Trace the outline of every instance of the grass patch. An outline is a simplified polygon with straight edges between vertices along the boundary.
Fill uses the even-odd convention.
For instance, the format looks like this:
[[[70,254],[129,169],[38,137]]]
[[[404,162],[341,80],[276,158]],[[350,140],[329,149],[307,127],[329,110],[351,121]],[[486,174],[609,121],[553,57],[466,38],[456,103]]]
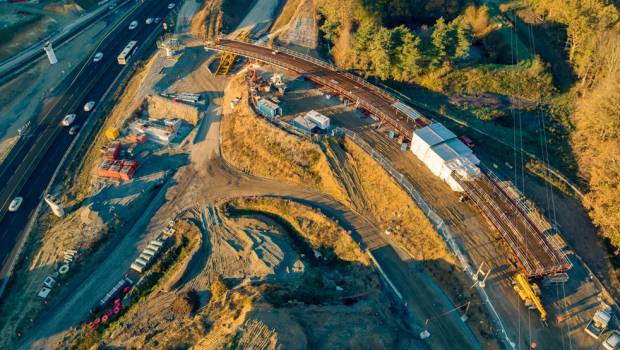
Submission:
[[[292,135],[275,127],[265,120],[256,116],[248,104],[248,93],[246,84],[242,76],[235,77],[226,89],[224,99],[224,115],[222,123],[222,152],[228,162],[248,173],[256,175],[275,179],[312,188],[326,193],[341,201],[346,202],[343,192],[323,153],[318,145],[306,139]],[[230,102],[241,93],[243,99],[235,109],[231,109]]]

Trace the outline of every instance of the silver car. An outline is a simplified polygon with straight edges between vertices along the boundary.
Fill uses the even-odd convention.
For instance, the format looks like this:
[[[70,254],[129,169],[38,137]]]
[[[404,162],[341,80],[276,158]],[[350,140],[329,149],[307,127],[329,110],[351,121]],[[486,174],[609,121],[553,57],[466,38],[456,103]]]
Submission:
[[[21,197],[15,197],[11,202],[9,206],[8,211],[12,212],[16,212],[20,207],[23,202],[23,198]]]
[[[84,110],[85,112],[89,112],[94,108],[95,104],[95,102],[93,101],[88,101],[84,106]]]
[[[611,333],[603,343],[604,348],[608,350],[615,350],[619,348],[620,346],[620,332],[617,330],[612,330]]]

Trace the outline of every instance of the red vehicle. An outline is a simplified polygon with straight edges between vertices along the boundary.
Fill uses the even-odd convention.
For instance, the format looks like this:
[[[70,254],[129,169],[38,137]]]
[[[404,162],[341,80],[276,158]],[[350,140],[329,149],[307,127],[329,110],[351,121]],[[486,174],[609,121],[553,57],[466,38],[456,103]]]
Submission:
[[[463,135],[458,137],[466,146],[472,149],[475,147],[475,143],[468,137]]]

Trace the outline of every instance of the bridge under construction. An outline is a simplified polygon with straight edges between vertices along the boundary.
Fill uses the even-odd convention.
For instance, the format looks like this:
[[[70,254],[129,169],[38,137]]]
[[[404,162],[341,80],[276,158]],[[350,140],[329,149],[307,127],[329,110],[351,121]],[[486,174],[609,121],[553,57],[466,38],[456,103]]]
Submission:
[[[512,251],[527,278],[543,277],[568,271],[572,266],[558,242],[548,233],[553,232],[549,223],[534,220],[530,214],[531,210],[525,203],[507,191],[491,170],[481,167],[481,174],[473,179],[461,177],[455,174],[455,179],[475,205],[493,226]],[[222,39],[216,42],[205,43],[206,48],[222,52],[228,56],[232,54],[280,67],[302,75],[307,79],[327,88],[351,101],[355,107],[366,111],[401,134],[405,139],[410,139],[415,130],[432,124],[430,120],[386,91],[350,73],[343,71],[328,63],[281,47],[269,47],[236,40]]]

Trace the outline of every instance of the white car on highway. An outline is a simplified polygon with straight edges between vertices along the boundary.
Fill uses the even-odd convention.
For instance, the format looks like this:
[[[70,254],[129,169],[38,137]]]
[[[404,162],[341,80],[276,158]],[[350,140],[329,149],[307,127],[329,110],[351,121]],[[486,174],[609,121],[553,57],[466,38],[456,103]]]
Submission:
[[[611,333],[603,343],[604,348],[608,350],[615,350],[619,348],[620,346],[620,332],[616,330],[612,330]]]
[[[168,9],[173,9],[175,7],[175,3],[171,3],[168,5]]]
[[[84,106],[84,111],[89,112],[94,108],[95,104],[95,102],[94,101],[91,101],[87,102]]]
[[[70,126],[74,121],[76,117],[76,114],[68,114],[63,118],[62,123],[62,125],[65,126]]]
[[[150,17],[146,19],[145,23],[148,25],[153,23],[153,18],[150,18]]]
[[[135,30],[133,29],[137,28],[138,24],[138,22],[136,21],[132,21],[129,26],[129,30]]]
[[[23,201],[23,198],[21,197],[15,197],[11,202],[9,206],[8,211],[12,212],[16,212],[20,207]]]
[[[103,54],[102,52],[98,52],[94,55],[93,62],[97,62],[101,61],[102,57],[103,59]]]
[[[71,127],[68,133],[70,134],[68,135],[74,136],[72,135],[76,135],[79,130],[80,126],[79,125],[75,125]]]

